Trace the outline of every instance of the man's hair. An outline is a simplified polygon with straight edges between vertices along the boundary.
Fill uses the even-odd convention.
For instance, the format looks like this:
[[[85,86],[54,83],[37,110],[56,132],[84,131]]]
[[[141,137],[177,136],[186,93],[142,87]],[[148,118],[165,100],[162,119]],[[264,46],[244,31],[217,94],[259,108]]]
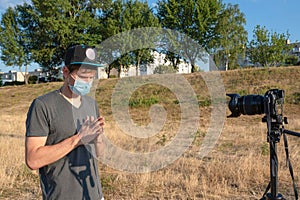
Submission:
[[[86,70],[87,71],[95,71],[98,69],[92,66],[86,65],[67,65],[69,66],[65,66],[69,69],[69,73],[71,73],[75,70],[79,70],[81,68]]]

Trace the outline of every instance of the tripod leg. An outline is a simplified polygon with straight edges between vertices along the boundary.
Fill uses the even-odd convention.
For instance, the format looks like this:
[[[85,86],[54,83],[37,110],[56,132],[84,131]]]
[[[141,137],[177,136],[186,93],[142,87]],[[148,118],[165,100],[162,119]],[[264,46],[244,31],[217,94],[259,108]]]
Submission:
[[[277,146],[276,142],[272,141],[270,141],[270,166],[271,184],[271,195],[276,198],[278,193],[278,163],[277,150]]]

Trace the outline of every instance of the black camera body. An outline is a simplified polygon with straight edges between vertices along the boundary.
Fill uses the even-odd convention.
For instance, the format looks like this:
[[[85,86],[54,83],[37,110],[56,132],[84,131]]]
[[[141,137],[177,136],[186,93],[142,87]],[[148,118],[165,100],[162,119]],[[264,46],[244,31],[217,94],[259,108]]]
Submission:
[[[276,118],[274,117],[282,116],[283,105],[284,101],[284,91],[279,89],[271,89],[266,92],[264,96],[260,95],[249,95],[241,96],[238,94],[226,94],[231,98],[228,104],[229,110],[231,111],[231,115],[227,117],[239,117],[241,114],[246,115],[253,115],[266,114],[271,116],[271,118]]]

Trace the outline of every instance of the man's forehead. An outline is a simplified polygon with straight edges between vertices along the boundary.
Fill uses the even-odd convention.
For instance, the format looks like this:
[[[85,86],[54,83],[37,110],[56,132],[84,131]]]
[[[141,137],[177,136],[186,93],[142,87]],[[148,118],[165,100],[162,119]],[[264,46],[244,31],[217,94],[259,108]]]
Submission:
[[[96,69],[87,68],[81,67],[80,67],[77,72],[77,74],[82,74],[91,73],[95,74],[96,73]]]

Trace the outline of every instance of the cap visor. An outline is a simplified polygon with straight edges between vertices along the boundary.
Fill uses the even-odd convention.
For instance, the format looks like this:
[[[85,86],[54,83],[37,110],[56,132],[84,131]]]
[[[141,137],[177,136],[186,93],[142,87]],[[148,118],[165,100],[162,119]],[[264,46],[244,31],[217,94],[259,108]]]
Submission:
[[[97,67],[106,67],[104,65],[95,63],[87,62],[72,62],[69,64],[78,65],[87,65]]]

